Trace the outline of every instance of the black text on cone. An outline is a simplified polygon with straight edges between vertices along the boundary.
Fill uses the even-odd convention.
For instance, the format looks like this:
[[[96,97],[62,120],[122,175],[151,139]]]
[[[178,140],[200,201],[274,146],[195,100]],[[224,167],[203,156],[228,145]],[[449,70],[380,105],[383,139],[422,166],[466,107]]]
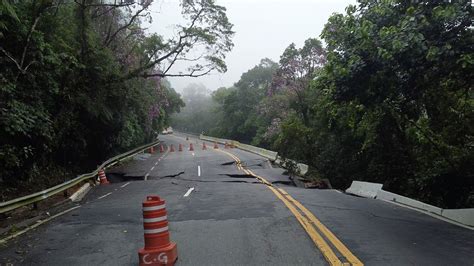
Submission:
[[[146,200],[143,203],[143,211],[144,233],[145,247],[138,251],[139,259],[139,265],[174,265],[177,259],[177,247],[176,243],[170,242],[170,237],[168,229],[168,225],[165,201],[156,196],[148,196]]]

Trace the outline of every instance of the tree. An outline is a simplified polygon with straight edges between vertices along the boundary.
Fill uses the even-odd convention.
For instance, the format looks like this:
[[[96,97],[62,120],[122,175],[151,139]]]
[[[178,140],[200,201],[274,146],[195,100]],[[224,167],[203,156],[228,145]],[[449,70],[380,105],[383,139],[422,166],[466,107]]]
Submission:
[[[469,162],[473,160],[472,145],[473,103],[471,99],[473,78],[473,32],[471,28],[472,9],[470,1],[419,1],[415,2],[397,1],[360,1],[358,6],[348,6],[346,15],[337,14],[331,17],[322,34],[328,45],[328,55],[326,87],[337,104],[355,106],[357,111],[349,114],[354,128],[363,135],[363,142],[357,154],[358,159],[367,168],[366,179],[381,181],[391,190],[420,198],[441,206],[454,207],[472,205],[473,169]]]
[[[144,42],[137,48],[143,51],[144,57],[140,58],[139,64],[135,69],[130,69],[125,78],[132,78],[137,76],[148,77],[156,76],[163,77],[179,77],[183,76],[196,77],[206,75],[215,70],[221,72],[226,72],[226,65],[224,61],[227,52],[228,52],[234,47],[231,39],[234,33],[232,30],[233,25],[229,21],[225,13],[226,9],[222,6],[216,5],[214,0],[202,0],[198,1],[190,0],[185,0],[181,2],[183,16],[188,20],[188,25],[177,25],[178,34],[173,38],[166,40],[161,36],[154,34],[144,40]],[[193,64],[187,68],[186,72],[171,73],[173,67],[178,61],[193,62]]]
[[[232,48],[232,24],[228,21],[224,7],[216,5],[213,0],[183,1],[181,6],[187,22],[183,25],[178,25],[177,36],[168,40],[157,34],[147,34],[142,25],[143,21],[152,17],[148,11],[152,1],[106,1],[86,0],[64,1],[8,1],[0,1],[0,174],[0,199],[4,199],[56,184],[76,173],[82,173],[92,168],[107,157],[148,142],[156,137],[156,133],[170,123],[169,114],[179,111],[184,104],[165,78],[169,76],[199,76],[214,71],[225,71],[224,55]],[[187,71],[175,72],[175,63],[181,60],[194,62]],[[191,57],[200,53],[199,58]]]
[[[308,108],[305,99],[305,89],[308,87],[311,80],[316,77],[317,73],[326,61],[325,52],[320,41],[314,38],[311,38],[306,40],[303,47],[298,50],[293,43],[288,46],[280,57],[279,67],[273,79],[272,85],[269,89],[269,94],[272,95],[276,93],[284,93],[288,94],[289,104],[293,101],[293,107],[295,111],[298,111],[306,125],[308,124]]]
[[[273,75],[277,68],[277,64],[269,59],[262,59],[258,65],[243,74],[238,82],[233,87],[226,90],[222,89],[214,95],[214,99],[220,104],[218,112],[223,114],[219,123],[221,136],[236,139],[248,143],[252,142],[256,134],[265,122],[260,119],[257,112],[260,101],[264,98],[272,79]]]

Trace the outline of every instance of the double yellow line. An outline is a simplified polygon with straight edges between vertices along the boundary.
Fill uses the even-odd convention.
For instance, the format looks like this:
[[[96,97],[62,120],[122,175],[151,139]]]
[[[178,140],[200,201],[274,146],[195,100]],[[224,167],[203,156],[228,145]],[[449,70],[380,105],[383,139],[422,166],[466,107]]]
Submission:
[[[314,243],[322,253],[325,258],[330,265],[355,265],[360,266],[364,265],[342,242],[303,205],[292,197],[283,189],[275,187],[263,177],[257,175],[250,170],[243,167],[242,163],[238,157],[226,151],[220,150],[216,150],[224,153],[233,158],[236,162],[238,169],[243,171],[248,174],[253,176],[268,187],[287,207],[292,213],[303,227]],[[345,258],[344,263],[335,253],[334,249],[338,251],[341,256]]]

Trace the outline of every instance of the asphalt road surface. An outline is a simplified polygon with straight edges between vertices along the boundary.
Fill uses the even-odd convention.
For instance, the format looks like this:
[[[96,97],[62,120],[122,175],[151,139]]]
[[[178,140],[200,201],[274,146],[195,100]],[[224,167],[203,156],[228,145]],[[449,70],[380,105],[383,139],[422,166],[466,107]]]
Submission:
[[[0,265],[138,265],[138,250],[144,246],[141,202],[149,195],[158,195],[166,201],[171,238],[178,246],[178,265],[322,265],[346,263],[360,265],[474,265],[474,232],[418,212],[386,202],[347,195],[335,190],[317,190],[294,187],[282,169],[272,166],[265,158],[237,149],[225,149],[221,144],[216,151],[211,143],[207,143],[207,150],[202,150],[202,141],[192,138],[186,141],[183,135],[160,136],[166,146],[173,145],[177,151],[136,156],[134,160],[106,171],[111,185],[94,187],[77,208],[8,242],[0,250]],[[194,144],[194,151],[189,151],[189,143]],[[183,151],[178,152],[179,144],[183,144]]]

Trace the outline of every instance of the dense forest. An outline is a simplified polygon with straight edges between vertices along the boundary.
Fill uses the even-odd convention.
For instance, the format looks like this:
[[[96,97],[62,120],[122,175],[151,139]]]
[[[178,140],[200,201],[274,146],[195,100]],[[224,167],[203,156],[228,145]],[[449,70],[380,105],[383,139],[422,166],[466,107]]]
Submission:
[[[151,23],[150,0],[133,1],[65,0],[20,1],[0,0],[0,201],[42,189],[93,169],[105,159],[113,155],[154,140],[163,127],[168,125],[170,115],[185,105],[167,81],[166,77],[198,77],[214,71],[226,71],[225,57],[232,47],[233,25],[228,21],[225,8],[216,4],[211,0],[181,2],[183,25],[175,25],[173,37],[147,32],[146,23]],[[175,67],[178,62],[189,62],[184,70]]]
[[[277,63],[265,58],[259,64],[242,75],[239,81],[229,88],[220,88],[209,94],[200,94],[199,101],[208,104],[197,113],[186,109],[172,121],[175,126],[183,130],[238,140],[278,151],[282,156],[307,163],[311,167],[309,178],[328,178],[335,188],[347,188],[353,179],[384,183],[384,189],[424,201],[442,207],[453,208],[474,207],[474,155],[473,151],[474,103],[472,88],[474,83],[474,44],[473,13],[471,1],[381,1],[359,0],[357,5],[346,7],[346,14],[335,14],[330,17],[320,37],[326,45],[316,38],[310,38],[300,47],[290,43]],[[196,119],[200,115],[213,119]]]

